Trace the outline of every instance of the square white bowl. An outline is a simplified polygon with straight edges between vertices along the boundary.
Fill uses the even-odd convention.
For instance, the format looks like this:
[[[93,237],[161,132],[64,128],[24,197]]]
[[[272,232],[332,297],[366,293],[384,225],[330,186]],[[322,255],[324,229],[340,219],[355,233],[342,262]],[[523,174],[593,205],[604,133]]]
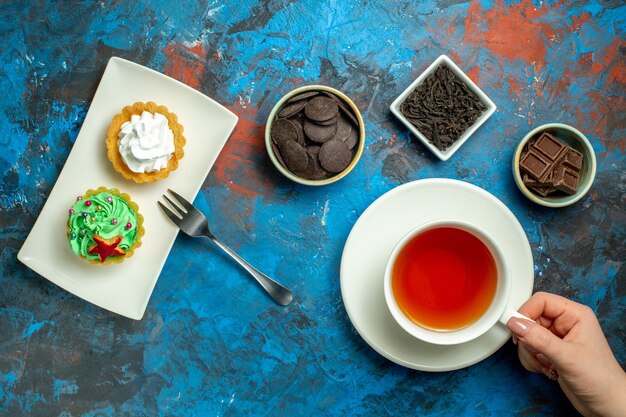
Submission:
[[[444,161],[448,160],[469,138],[496,110],[496,106],[479,88],[452,60],[445,55],[441,55],[412,83],[394,100],[390,107],[391,112],[429,149],[440,159]],[[426,136],[417,129],[400,111],[400,107],[410,93],[428,77],[436,68],[442,64],[446,65],[458,78],[466,84],[469,89],[477,95],[480,100],[487,108],[475,122],[448,148],[442,151],[429,142]]]

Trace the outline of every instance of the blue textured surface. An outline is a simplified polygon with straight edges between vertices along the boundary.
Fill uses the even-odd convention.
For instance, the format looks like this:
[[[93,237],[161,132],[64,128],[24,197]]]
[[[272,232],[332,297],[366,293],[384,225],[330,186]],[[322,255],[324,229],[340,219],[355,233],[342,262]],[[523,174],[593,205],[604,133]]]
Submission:
[[[199,1],[181,6],[169,1],[67,2],[25,0],[0,4],[0,176],[0,416],[108,416],[425,415],[571,415],[573,410],[554,382],[522,370],[511,343],[481,363],[459,371],[435,374],[407,370],[380,357],[356,334],[343,308],[339,286],[339,262],[346,237],[359,214],[381,194],[404,182],[427,177],[458,178],[483,187],[504,201],[518,217],[531,242],[536,268],[536,288],[561,294],[594,307],[620,363],[626,363],[624,254],[625,226],[624,134],[626,129],[625,62],[626,7],[619,1],[552,3],[537,1],[381,1]],[[232,262],[206,243],[179,236],[156,286],[143,321],[135,322],[94,307],[53,285],[19,263],[16,256],[55,181],[77,135],[108,59],[115,54],[168,74],[228,106],[241,120],[206,180],[196,202],[210,217],[216,234],[262,270],[283,280],[297,296],[288,308],[276,307]],[[263,126],[273,104],[292,88],[312,83],[332,85],[351,96],[363,113],[367,131],[366,150],[357,168],[342,181],[322,188],[301,187],[281,177],[264,153]],[[439,162],[390,115],[388,105],[441,52],[450,56],[498,106],[498,111],[448,163]],[[598,173],[593,189],[582,201],[565,210],[544,209],[525,200],[513,183],[509,164],[517,141],[534,126],[553,121],[571,124],[587,134],[598,154]]]

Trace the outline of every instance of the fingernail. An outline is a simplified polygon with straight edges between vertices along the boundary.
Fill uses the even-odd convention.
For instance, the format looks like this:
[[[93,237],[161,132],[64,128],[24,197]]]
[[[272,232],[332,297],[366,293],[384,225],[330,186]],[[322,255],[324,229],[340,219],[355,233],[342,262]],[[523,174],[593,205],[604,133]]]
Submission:
[[[518,340],[517,336],[513,335],[512,337],[512,341],[514,345],[517,345],[518,344]]]
[[[535,355],[536,359],[542,364],[547,367],[552,367],[552,364],[543,354],[539,353]]]
[[[545,376],[554,381],[558,380],[559,376],[558,372],[553,368],[551,367],[545,367],[543,368],[542,369],[542,373],[543,372]]]
[[[527,325],[525,320],[513,317],[507,322],[507,326],[512,333],[521,338],[523,338],[528,331],[530,327]]]

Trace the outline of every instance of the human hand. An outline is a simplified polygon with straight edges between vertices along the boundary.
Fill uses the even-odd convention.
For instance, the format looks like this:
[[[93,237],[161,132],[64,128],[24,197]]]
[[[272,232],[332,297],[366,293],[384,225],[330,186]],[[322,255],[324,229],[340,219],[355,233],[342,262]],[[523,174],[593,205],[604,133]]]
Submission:
[[[586,306],[553,294],[537,292],[518,311],[536,322],[513,317],[506,325],[514,333],[514,340],[518,345],[518,352],[521,363],[529,371],[543,373],[552,379],[556,379],[564,392],[575,408],[584,416],[626,416],[626,374],[615,358],[592,309]]]

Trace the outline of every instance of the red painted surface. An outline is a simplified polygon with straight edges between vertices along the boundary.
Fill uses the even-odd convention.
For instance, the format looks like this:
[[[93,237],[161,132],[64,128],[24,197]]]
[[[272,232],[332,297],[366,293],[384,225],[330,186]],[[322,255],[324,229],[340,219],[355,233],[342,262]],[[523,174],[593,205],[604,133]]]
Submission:
[[[507,7],[503,5],[502,0],[497,0],[492,8],[486,9],[477,1],[471,1],[465,23],[465,43],[486,47],[496,55],[501,56],[511,61],[520,59],[540,67],[545,64],[546,50],[545,39],[552,37],[546,34],[552,31],[551,25],[540,21],[540,17],[549,11],[550,7],[538,8],[529,0],[524,0],[520,3]]]
[[[466,74],[474,83],[479,84],[479,80],[480,68],[479,66],[476,66],[466,72]]]
[[[176,42],[166,46],[163,51],[167,58],[164,70],[165,74],[190,86],[197,89],[201,86],[201,81],[205,66],[205,58],[206,54],[202,43],[197,43],[191,47],[180,43]]]
[[[274,187],[263,172],[259,172],[259,167],[268,165],[256,162],[262,158],[267,158],[264,140],[265,125],[253,121],[257,112],[255,107],[244,108],[235,104],[227,107],[239,116],[239,120],[237,126],[224,147],[213,167],[212,171],[216,178],[232,191],[248,198],[252,198],[262,196],[266,197],[273,194]]]

